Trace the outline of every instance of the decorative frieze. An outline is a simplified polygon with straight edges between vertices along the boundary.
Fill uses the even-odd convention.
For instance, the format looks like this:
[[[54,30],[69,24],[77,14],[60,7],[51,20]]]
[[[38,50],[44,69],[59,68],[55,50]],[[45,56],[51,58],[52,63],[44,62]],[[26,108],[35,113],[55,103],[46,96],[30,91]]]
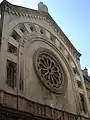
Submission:
[[[45,20],[52,28],[59,37],[63,39],[62,40],[69,50],[73,55],[74,57],[79,56],[79,58],[81,54],[77,51],[71,43],[69,39],[67,38],[63,32],[58,26],[52,18],[53,17],[50,17],[47,13],[43,13],[36,10],[34,10],[34,11],[30,9],[30,11],[29,9],[27,13],[26,10],[27,12],[27,8],[22,8],[22,11],[14,8],[16,7],[14,6],[13,6],[8,3],[8,7],[7,5],[7,1],[5,7],[5,11],[9,13],[10,14],[11,13],[13,15],[27,17],[31,17],[29,18],[34,19]],[[39,12],[39,16],[38,14]]]
[[[6,114],[7,118],[12,116],[12,118],[20,118],[18,119],[22,118],[22,120],[26,120],[26,118],[29,118],[30,120],[30,116],[28,115],[33,115],[33,117],[38,116],[37,118],[41,117],[43,119],[41,120],[46,119],[50,119],[52,120],[57,118],[61,116],[63,119],[68,120],[77,120],[75,119],[79,116],[70,113],[64,112],[66,111],[59,110],[55,108],[50,107],[46,105],[41,104],[33,101],[28,100],[23,97],[18,96],[18,97],[14,95],[3,91],[4,99],[3,98],[2,109],[0,106],[0,116],[1,118],[1,114],[5,116]],[[82,116],[80,116],[81,118],[81,120],[89,120],[89,119]],[[12,113],[12,109],[11,111],[10,108],[14,108],[13,111]],[[20,114],[19,111],[22,111]],[[9,110],[8,108],[9,106]],[[29,113],[31,114],[28,114]]]

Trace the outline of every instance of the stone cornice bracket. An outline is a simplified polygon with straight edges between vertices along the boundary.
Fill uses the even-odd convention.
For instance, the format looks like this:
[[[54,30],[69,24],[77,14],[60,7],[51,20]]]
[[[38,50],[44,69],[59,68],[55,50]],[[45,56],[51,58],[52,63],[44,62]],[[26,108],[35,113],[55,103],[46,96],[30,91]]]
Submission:
[[[28,17],[32,19],[47,20],[46,19],[46,17],[37,15],[33,15],[33,13],[26,13],[14,11],[9,8],[10,7],[5,6],[5,11],[9,13],[10,14],[22,17]]]

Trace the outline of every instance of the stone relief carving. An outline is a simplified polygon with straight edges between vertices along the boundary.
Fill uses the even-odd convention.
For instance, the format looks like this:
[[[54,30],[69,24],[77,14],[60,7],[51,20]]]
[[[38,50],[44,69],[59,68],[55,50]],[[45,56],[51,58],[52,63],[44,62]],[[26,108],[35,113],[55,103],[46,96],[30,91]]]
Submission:
[[[26,36],[25,36],[21,39],[20,46],[23,47],[24,47],[24,44],[30,39]]]
[[[18,30],[17,31],[13,29],[13,31],[11,35],[12,38],[13,36],[13,39],[17,40],[18,43],[19,41],[20,46],[23,47],[24,47],[24,44],[29,40],[30,40],[31,36],[35,37],[33,36],[38,35],[36,36],[40,35],[38,36],[44,37],[48,39],[50,41],[55,45],[56,45],[58,49],[63,51],[65,49],[65,48],[60,41],[61,40],[57,40],[58,41],[58,45],[56,42],[56,40],[57,38],[51,33],[49,32],[51,31],[49,31],[39,25],[36,25],[32,23],[19,23],[15,28],[19,29],[19,30],[23,32],[24,36],[20,36],[22,35],[18,36]],[[50,39],[46,33],[47,30],[49,34],[50,34]],[[27,24],[28,28],[27,30],[26,24]],[[25,28],[22,27],[23,25],[24,27]],[[38,26],[38,30],[37,27],[36,26]],[[28,30],[29,28],[30,30],[31,31]],[[30,35],[30,36],[28,35],[29,33]],[[62,47],[63,49],[63,50],[61,49]],[[26,29],[26,33],[25,31]],[[18,28],[17,27],[18,25]]]
[[[28,33],[27,34],[24,34],[24,36],[20,36],[20,38],[19,41],[17,41],[20,46],[20,49],[26,46],[25,45],[29,41],[31,40],[32,41],[33,37],[34,39],[40,38],[40,41],[41,39],[45,38],[46,35],[46,40],[47,40],[47,43],[49,41],[51,43],[56,46],[59,51],[61,51],[65,57],[65,52],[64,51],[66,50],[65,46],[60,42],[60,40],[57,40],[58,41],[56,45],[56,37],[54,35],[52,35],[52,33],[49,31],[45,29],[44,31],[41,31],[41,33],[40,33],[40,30],[43,30],[41,29],[42,27],[38,25],[36,25],[32,23],[20,23],[21,26],[24,26],[26,31],[27,30]],[[52,80],[53,79],[53,76],[56,76],[54,75],[52,76],[52,75],[50,75],[50,70],[46,71],[49,72],[49,77],[51,77],[50,81],[51,80],[48,84],[48,86],[50,85],[51,86],[54,87],[54,89],[59,89],[60,86],[61,86],[62,83],[62,79],[60,78],[60,73],[57,72],[59,69],[56,63],[55,63],[56,69],[58,70],[56,72],[57,72],[57,76],[59,76],[59,77],[56,78],[56,77],[55,77],[55,80]],[[35,27],[35,31],[30,30],[30,31],[28,29],[31,29],[30,27],[33,26]],[[69,60],[68,59],[72,56],[68,57],[68,55],[70,54],[68,53],[68,51],[67,51],[67,54],[69,54],[66,56],[66,58],[68,61],[69,62]],[[46,34],[46,31],[48,31],[49,32],[50,37],[48,37],[48,35]],[[58,85],[56,81],[57,81],[61,79],[61,81],[60,80]],[[36,26],[38,26],[39,30],[37,31]],[[51,58],[49,57],[50,62],[52,63]],[[28,29],[27,29],[26,24],[28,25]],[[53,83],[56,82],[56,84],[54,85]],[[18,29],[21,29],[18,27]],[[45,58],[48,59],[48,57]],[[18,32],[18,30],[16,32]],[[44,34],[42,34],[43,32]],[[53,36],[53,37],[51,37],[51,36]],[[53,38],[52,40],[51,38]],[[52,82],[51,84],[50,82]],[[17,26],[15,27],[16,28]],[[43,36],[43,35],[45,35]],[[65,73],[63,72],[63,73]],[[19,25],[19,24],[18,24]],[[14,30],[13,30],[14,31]],[[39,31],[39,32],[38,31]],[[45,33],[44,32],[45,32]],[[42,58],[43,59],[43,58]],[[54,71],[54,70],[53,70]],[[55,74],[55,73],[54,73]],[[54,92],[54,91],[53,92]]]
[[[43,83],[50,91],[58,94],[62,92],[63,91],[62,89],[62,85],[65,81],[65,74],[63,69],[62,66],[61,66],[59,61],[57,57],[49,50],[44,48],[39,48],[41,49],[35,50],[38,52],[35,52],[34,57],[34,61],[35,69],[37,73],[37,75],[38,75],[40,79]]]

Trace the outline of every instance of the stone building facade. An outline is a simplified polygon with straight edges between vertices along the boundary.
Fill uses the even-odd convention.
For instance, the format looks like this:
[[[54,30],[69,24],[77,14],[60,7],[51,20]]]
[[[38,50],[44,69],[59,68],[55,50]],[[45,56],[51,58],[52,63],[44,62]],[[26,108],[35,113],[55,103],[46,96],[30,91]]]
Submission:
[[[42,2],[38,4],[38,10],[34,10],[14,5],[11,4],[5,0],[0,4],[0,14],[1,12],[0,19],[0,120],[29,120],[31,119],[36,120],[40,119],[45,120],[43,119],[48,119],[52,120],[57,118],[60,116],[66,120],[73,120],[80,119],[82,120],[89,119],[90,113],[89,102],[80,65],[80,57],[81,55],[72,44],[60,28],[53,19],[48,12],[48,8]]]
[[[83,71],[82,69],[84,80],[85,84],[88,97],[89,101],[89,106],[90,104],[90,77],[88,73],[88,69],[86,67]]]

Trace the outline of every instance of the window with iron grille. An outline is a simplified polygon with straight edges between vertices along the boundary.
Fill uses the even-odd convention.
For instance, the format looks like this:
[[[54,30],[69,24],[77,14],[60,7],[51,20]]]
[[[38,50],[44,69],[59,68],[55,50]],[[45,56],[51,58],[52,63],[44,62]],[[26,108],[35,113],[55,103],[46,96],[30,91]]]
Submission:
[[[16,63],[13,62],[9,60],[7,60],[7,78],[6,82],[8,86],[13,88],[16,87],[16,71],[17,67]]]

